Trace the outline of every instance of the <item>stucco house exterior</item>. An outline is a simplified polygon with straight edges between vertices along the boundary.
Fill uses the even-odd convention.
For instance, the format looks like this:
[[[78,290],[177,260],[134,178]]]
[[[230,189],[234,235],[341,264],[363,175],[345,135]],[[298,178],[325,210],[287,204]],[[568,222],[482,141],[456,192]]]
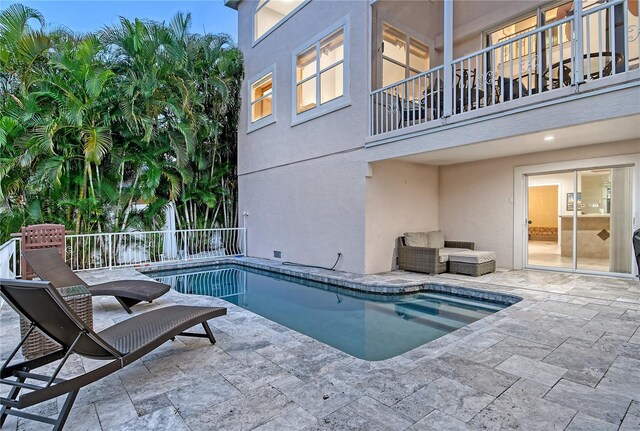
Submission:
[[[246,73],[238,141],[239,210],[248,232],[248,255],[330,267],[339,252],[343,255],[336,269],[369,274],[396,268],[396,238],[404,233],[441,229],[447,239],[473,241],[478,249],[495,251],[499,268],[550,268],[567,271],[629,275],[635,271],[631,247],[631,233],[640,226],[640,48],[638,0],[580,1],[425,0],[421,1],[227,0],[226,5],[238,10],[239,45],[245,56]]]

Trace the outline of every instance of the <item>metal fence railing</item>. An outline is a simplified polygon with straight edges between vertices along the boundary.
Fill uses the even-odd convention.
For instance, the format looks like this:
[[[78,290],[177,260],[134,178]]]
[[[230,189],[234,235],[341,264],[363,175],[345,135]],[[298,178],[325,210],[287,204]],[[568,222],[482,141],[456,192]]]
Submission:
[[[19,239],[15,238],[12,238],[0,246],[0,278],[16,279],[19,275],[19,263],[18,265],[19,257]]]
[[[449,113],[454,116],[461,113],[481,110],[489,106],[524,98],[617,75],[640,67],[640,17],[629,12],[628,0],[611,0],[601,4],[594,3],[584,10],[578,10],[571,16],[511,36],[493,45],[456,59],[447,65],[440,66],[372,92],[369,97],[370,137],[442,118]],[[444,81],[445,67],[452,67],[451,82]],[[444,92],[451,96],[451,106],[445,106]]]
[[[82,234],[66,235],[66,260],[70,267],[75,271],[132,266],[142,266],[187,260],[208,259],[220,257],[241,256],[246,255],[246,230],[242,228],[223,228],[219,229],[205,229],[146,231],[138,231],[114,233]],[[20,238],[13,238],[0,246],[0,276],[8,278],[15,278],[20,276],[19,260]]]
[[[372,92],[369,97],[370,115],[370,135],[372,136],[439,119],[443,114],[442,109],[444,102],[444,81],[443,66],[439,66],[407,79],[387,86]]]

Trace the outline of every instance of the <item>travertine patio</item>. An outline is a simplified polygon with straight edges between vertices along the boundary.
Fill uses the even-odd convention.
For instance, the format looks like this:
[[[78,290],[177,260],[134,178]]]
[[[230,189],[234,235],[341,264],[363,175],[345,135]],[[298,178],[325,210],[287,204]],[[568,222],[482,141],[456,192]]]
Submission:
[[[135,313],[174,303],[228,306],[228,315],[210,322],[218,343],[213,347],[204,339],[178,338],[122,371],[81,390],[67,425],[68,430],[213,429],[236,430],[327,430],[358,429],[369,430],[526,429],[625,430],[640,429],[640,285],[639,281],[539,271],[501,271],[476,279],[444,273],[438,277],[400,272],[365,277],[344,275],[344,279],[371,282],[380,286],[441,282],[521,296],[521,302],[401,356],[382,362],[369,362],[355,358],[220,299],[182,295],[173,291],[153,304],[136,307]],[[94,298],[95,328],[101,329],[127,317],[114,298]],[[2,357],[18,342],[18,318],[6,304],[0,312]],[[131,268],[82,274],[89,282],[106,277],[145,277]],[[10,417],[5,425],[6,429],[49,429],[43,425]],[[96,366],[96,362],[75,357],[66,370],[67,376]],[[53,401],[37,407],[38,412],[55,416],[59,406]],[[319,270],[310,271],[317,275],[337,275]]]

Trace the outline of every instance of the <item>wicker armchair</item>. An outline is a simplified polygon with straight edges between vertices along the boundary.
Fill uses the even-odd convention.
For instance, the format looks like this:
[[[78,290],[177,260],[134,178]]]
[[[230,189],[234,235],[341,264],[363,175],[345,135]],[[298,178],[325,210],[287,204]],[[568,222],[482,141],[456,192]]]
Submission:
[[[448,262],[440,262],[440,249],[436,248],[406,246],[404,242],[404,236],[400,236],[397,241],[398,253],[398,265],[400,269],[409,271],[426,273],[431,274],[439,274],[447,271]],[[475,245],[473,242],[451,241],[445,241],[445,248],[462,248],[474,250]]]

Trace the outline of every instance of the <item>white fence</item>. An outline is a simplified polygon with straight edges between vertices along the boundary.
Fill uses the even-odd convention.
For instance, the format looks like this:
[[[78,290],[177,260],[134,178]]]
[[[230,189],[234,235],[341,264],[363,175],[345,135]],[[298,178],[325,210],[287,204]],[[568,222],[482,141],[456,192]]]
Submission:
[[[640,37],[640,18],[629,13],[627,0],[612,0],[602,4],[595,3],[583,11],[575,11],[574,15],[531,30],[518,33],[491,46],[454,60],[448,65],[440,66],[372,92],[369,97],[370,135],[374,136],[442,118],[447,111],[454,115],[471,111],[479,111],[486,107],[617,75],[639,67]],[[452,67],[452,82],[444,82],[444,67]],[[444,107],[444,92],[451,94],[451,106]]]
[[[19,274],[18,262],[19,244],[19,240],[14,238],[0,245],[0,278],[15,279]]]
[[[148,266],[161,263],[246,255],[246,230],[242,228],[229,228],[225,229],[205,229],[149,231],[113,233],[66,235],[66,261],[74,271],[131,266]],[[18,261],[20,238],[15,238],[0,246],[0,269],[2,277],[13,278],[20,276]]]

